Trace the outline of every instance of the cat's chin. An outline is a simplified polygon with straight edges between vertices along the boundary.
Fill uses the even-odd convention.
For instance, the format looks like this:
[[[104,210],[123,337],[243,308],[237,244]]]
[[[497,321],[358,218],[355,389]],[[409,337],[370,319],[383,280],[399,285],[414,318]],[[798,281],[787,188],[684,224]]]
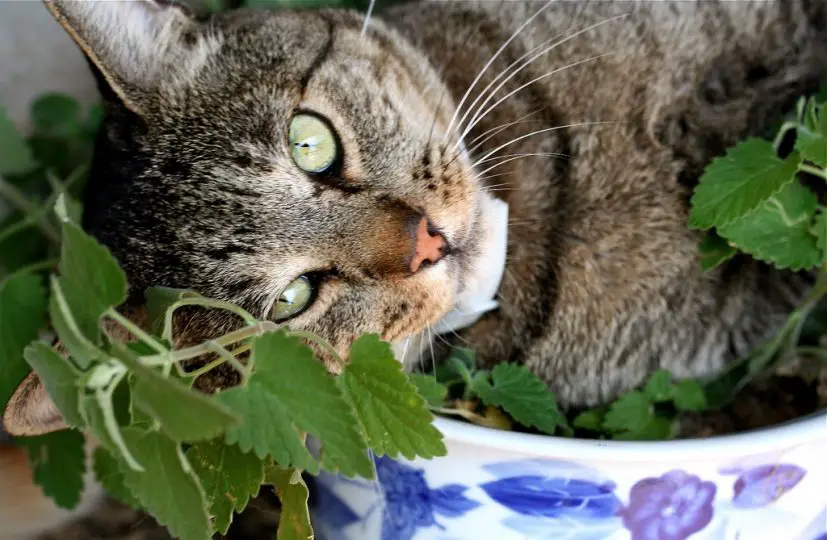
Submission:
[[[412,368],[420,362],[423,351],[432,349],[430,341],[438,334],[453,332],[472,325],[487,312],[497,307],[496,296],[505,269],[507,241],[508,208],[506,203],[486,193],[480,192],[478,201],[480,212],[475,227],[476,245],[471,259],[465,266],[467,270],[458,281],[461,285],[451,310],[444,314],[442,318],[432,325],[431,330],[398,340],[392,344],[395,356],[406,368]]]

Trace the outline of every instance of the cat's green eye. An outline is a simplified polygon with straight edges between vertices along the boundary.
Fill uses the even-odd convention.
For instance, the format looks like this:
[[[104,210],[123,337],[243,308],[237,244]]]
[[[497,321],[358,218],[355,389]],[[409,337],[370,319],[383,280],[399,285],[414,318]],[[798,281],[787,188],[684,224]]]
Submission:
[[[330,126],[323,120],[316,116],[308,114],[297,114],[291,121],[289,132],[289,141],[293,161],[303,170],[312,174],[318,174],[326,172],[336,163],[339,158],[340,149],[337,138]]]
[[[305,310],[309,306],[313,299],[314,293],[314,287],[309,278],[305,276],[300,276],[286,287],[273,307],[271,313],[271,318],[276,321],[283,321],[295,317]]]

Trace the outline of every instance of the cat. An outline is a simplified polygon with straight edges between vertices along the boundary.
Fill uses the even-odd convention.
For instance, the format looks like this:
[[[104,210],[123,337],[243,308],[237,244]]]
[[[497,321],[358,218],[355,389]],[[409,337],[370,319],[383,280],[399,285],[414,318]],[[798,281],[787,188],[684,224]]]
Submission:
[[[678,378],[711,376],[774,332],[812,284],[810,274],[781,271],[738,257],[709,273],[701,270],[698,247],[703,234],[688,227],[689,200],[705,165],[747,135],[767,135],[800,96],[814,92],[827,65],[827,4],[816,0],[672,2],[440,1],[404,4],[371,18],[346,10],[264,12],[246,9],[199,17],[168,1],[102,2],[47,0],[46,5],[88,56],[107,106],[85,199],[84,227],[110,248],[127,273],[131,287],[125,313],[140,321],[143,289],[151,285],[190,288],[214,298],[236,302],[255,314],[322,335],[343,358],[356,336],[373,331],[392,343],[408,369],[445,352],[446,342],[471,346],[484,366],[504,361],[521,362],[544,380],[565,408],[600,404],[640,384],[654,369],[667,368]],[[6,413],[6,428],[33,434],[61,428],[53,407],[23,399]],[[179,345],[193,343],[235,327],[233,317],[196,309],[177,320]],[[475,302],[494,279],[497,305],[469,327],[437,337],[433,329],[454,307]],[[508,206],[507,258],[501,280],[493,257],[499,200]],[[230,367],[198,382],[205,392],[235,383],[238,375]],[[318,352],[332,370],[336,367],[325,351]],[[40,383],[34,374],[27,382],[29,391]]]

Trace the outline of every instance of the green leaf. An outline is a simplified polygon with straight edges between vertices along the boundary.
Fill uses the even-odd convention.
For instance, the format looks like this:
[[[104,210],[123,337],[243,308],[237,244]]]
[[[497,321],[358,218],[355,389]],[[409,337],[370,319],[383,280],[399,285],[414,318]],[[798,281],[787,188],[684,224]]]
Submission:
[[[196,443],[187,452],[187,456],[204,489],[209,504],[215,530],[222,534],[226,534],[232,522],[233,512],[242,512],[251,498],[255,496],[264,480],[264,462],[251,454],[243,453],[237,446],[225,445],[222,440]]]
[[[714,159],[706,169],[700,180],[691,201],[690,227],[701,229],[725,226],[751,213],[776,194],[793,180],[800,161],[800,156],[796,152],[783,161],[776,156],[771,143],[760,138],[750,138],[730,149],[725,156]]]
[[[73,430],[65,430],[34,437],[24,437],[16,439],[19,444],[27,449],[34,472],[34,482],[40,486],[45,494],[53,500],[57,506],[70,510],[74,509],[80,501],[84,485],[83,477],[86,469],[85,441],[82,434]]]
[[[108,451],[104,447],[99,447],[95,449],[93,457],[93,469],[97,480],[111,497],[136,510],[140,509],[140,503],[134,495],[126,485],[124,475],[122,469],[123,465]]]
[[[182,299],[190,297],[201,297],[198,293],[184,289],[178,289],[163,287],[149,287],[145,293],[146,301],[147,322],[148,328],[152,334],[161,336],[168,341],[172,341],[172,329],[171,324],[167,324],[168,310],[177,302]]]
[[[809,131],[805,126],[800,126],[797,131],[795,148],[801,155],[804,160],[811,162],[820,167],[827,167],[827,138],[821,133]],[[821,117],[827,117],[827,115],[822,114]]]
[[[240,424],[240,418],[229,408],[214,397],[207,396],[172,378],[166,378],[157,372],[139,363],[128,350],[114,345],[113,351],[121,362],[134,374],[135,380],[131,395],[134,406],[159,422],[163,431],[174,440],[191,442],[212,439],[231,427]]]
[[[613,435],[613,439],[618,440],[631,440],[646,441],[667,440],[675,437],[677,429],[677,423],[672,419],[658,415],[652,415],[645,424],[636,429],[619,433]]]
[[[365,431],[371,450],[378,456],[386,455],[395,458],[401,455],[410,460],[419,457],[427,459],[443,455],[447,452],[440,433],[432,424],[434,417],[427,408],[426,402],[402,370],[402,366],[395,358],[389,344],[380,340],[377,334],[367,334],[358,338],[351,347],[348,362],[341,377],[341,383]]]
[[[518,422],[526,426],[535,427],[548,434],[553,434],[558,427],[567,425],[566,420],[557,407],[555,396],[538,377],[524,366],[510,363],[496,365],[491,373],[493,384],[477,381],[474,391],[486,405],[501,407]]]
[[[22,273],[0,282],[0,412],[4,410],[7,402],[17,387],[29,373],[29,369],[24,359],[24,350],[27,345],[38,337],[39,331],[44,327],[46,320],[46,294],[41,277],[33,274]]]
[[[709,271],[717,267],[737,254],[737,250],[732,246],[723,238],[716,234],[707,234],[700,243],[699,247],[700,259],[701,265],[704,271]]]
[[[314,537],[308,509],[309,492],[299,470],[293,469],[284,469],[271,465],[266,469],[265,483],[275,486],[277,493],[282,504],[277,540],[308,540]]]
[[[218,394],[218,399],[239,415],[243,419],[241,425],[229,428],[226,435],[227,444],[237,444],[245,452],[254,451],[255,455],[262,459],[270,455],[279,463],[300,468],[315,474],[319,472],[319,465],[305,446],[302,435],[286,406],[282,401],[254,379],[247,387],[235,387]]]
[[[442,407],[447,394],[447,388],[436,380],[433,376],[417,373],[409,374],[409,379],[416,387],[420,395],[426,400],[427,404],[433,407]]]
[[[292,421],[300,431],[312,434],[323,445],[322,458],[323,466],[330,471],[352,477],[356,474],[368,478],[373,478],[373,465],[367,454],[367,447],[357,428],[358,424],[352,410],[332,376],[328,374],[322,364],[314,358],[313,352],[296,337],[288,337],[283,331],[262,336],[254,343],[252,355],[256,370],[251,380],[255,380],[272,396],[282,403]]]
[[[82,369],[89,367],[93,362],[104,357],[105,353],[84,335],[79,326],[66,299],[58,278],[52,274],[51,278],[51,295],[49,299],[49,314],[50,320],[61,342],[69,351],[74,362]]]
[[[706,408],[706,398],[703,387],[697,381],[691,380],[679,381],[674,390],[672,399],[676,408],[683,411],[700,411]]]
[[[39,133],[58,137],[71,137],[77,135],[81,130],[81,107],[77,100],[68,95],[57,93],[50,93],[40,96],[31,106],[31,119]]]
[[[79,374],[69,360],[63,357],[45,343],[37,342],[26,348],[24,355],[26,360],[39,377],[48,394],[57,407],[66,423],[71,426],[80,427],[84,424],[80,414],[80,399],[82,390],[78,385]]]
[[[122,469],[126,486],[161,525],[167,527],[172,536],[184,540],[210,540],[211,530],[204,491],[179,445],[160,432],[142,430],[134,428],[125,428],[122,433],[130,450],[144,469],[142,473],[124,465]]]
[[[605,407],[598,407],[584,411],[576,416],[572,422],[573,426],[577,428],[598,432],[603,431],[603,421],[607,408]]]
[[[126,277],[109,250],[86,233],[78,226],[69,222],[62,223],[63,239],[61,248],[60,273],[59,283],[64,296],[82,336],[96,345],[101,344],[99,322],[101,317],[108,309],[122,304],[126,298],[127,288]]]
[[[762,261],[771,263],[780,269],[789,268],[795,270],[809,269],[817,265],[821,258],[821,253],[817,246],[817,238],[810,233],[812,222],[817,206],[817,199],[813,193],[798,182],[789,184],[760,207],[749,215],[724,227],[719,228],[718,232],[745,252]]]
[[[822,265],[827,259],[827,208],[823,207],[819,207],[813,227],[810,232],[817,238],[816,243],[817,247],[821,252],[821,259]]]
[[[21,175],[31,171],[38,166],[32,153],[22,135],[18,133],[17,129],[8,116],[5,108],[0,105],[0,150],[0,175]]]
[[[611,404],[604,418],[603,428],[615,432],[629,431],[636,432],[644,429],[653,417],[653,409],[652,404],[648,396],[642,392],[638,391],[633,391],[619,397],[616,401]]]
[[[660,369],[651,375],[646,384],[643,391],[652,401],[657,402],[667,401],[671,399],[673,386],[672,381],[672,375],[668,370]]]

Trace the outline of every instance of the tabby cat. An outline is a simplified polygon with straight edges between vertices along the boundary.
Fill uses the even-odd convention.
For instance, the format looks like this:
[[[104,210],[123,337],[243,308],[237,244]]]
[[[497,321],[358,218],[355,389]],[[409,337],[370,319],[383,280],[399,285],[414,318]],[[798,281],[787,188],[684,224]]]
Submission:
[[[150,285],[191,288],[211,297],[237,302],[255,314],[324,336],[343,357],[357,335],[375,331],[393,343],[409,368],[440,354],[447,342],[471,344],[485,365],[507,360],[523,363],[545,380],[565,406],[595,405],[637,385],[653,370],[666,367],[679,378],[710,376],[774,331],[811,284],[808,277],[737,259],[710,273],[702,272],[697,248],[701,235],[687,227],[689,199],[705,164],[746,135],[766,135],[800,96],[814,91],[827,64],[827,3],[819,0],[611,2],[443,1],[404,4],[366,21],[362,14],[342,10],[265,12],[245,9],[200,17],[175,4],[150,0],[124,2],[53,0],[45,4],[87,54],[106,103],[106,117],[97,142],[83,225],[110,248],[128,273],[132,293],[124,311],[139,320],[143,289]],[[32,433],[58,429],[62,424],[32,376],[25,398],[6,413],[6,429]],[[437,337],[432,328],[456,306],[468,305],[495,281],[497,306],[467,328]],[[192,311],[178,321],[182,345],[225,331],[237,323],[212,312]],[[508,205],[507,257],[502,280],[494,253],[498,200]],[[202,383],[204,391],[236,382],[230,369]]]

